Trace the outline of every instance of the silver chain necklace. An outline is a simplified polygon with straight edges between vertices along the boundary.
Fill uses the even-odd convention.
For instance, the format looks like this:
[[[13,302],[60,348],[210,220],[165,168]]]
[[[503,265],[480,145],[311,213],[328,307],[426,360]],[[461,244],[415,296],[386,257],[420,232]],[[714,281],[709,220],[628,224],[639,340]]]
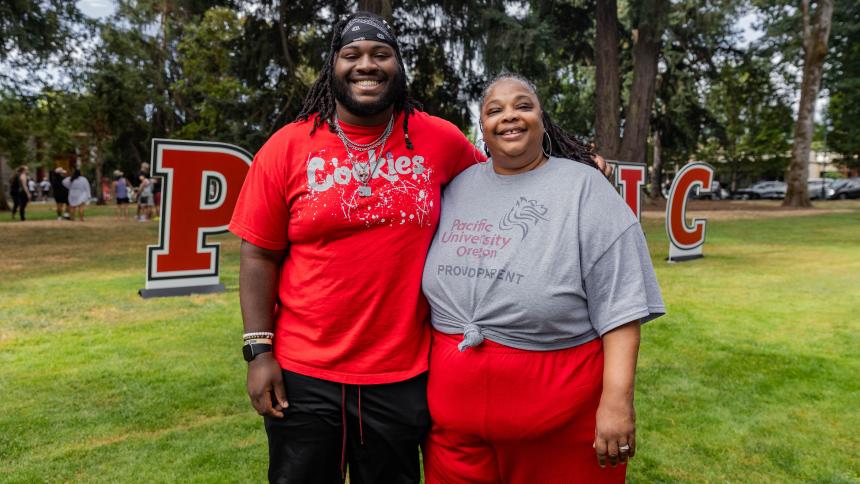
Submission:
[[[358,151],[366,151],[374,149],[382,144],[392,132],[394,121],[394,116],[393,113],[383,133],[375,140],[369,143],[358,143],[349,139],[344,132],[340,124],[340,118],[336,116],[335,130],[342,142],[350,149]]]
[[[359,195],[363,197],[369,197],[373,193],[368,183],[379,167],[384,158],[382,158],[382,153],[384,146],[392,131],[394,122],[394,115],[392,115],[385,130],[376,140],[369,143],[357,143],[349,139],[340,126],[340,119],[335,114],[335,130],[337,135],[344,145],[349,159],[353,163],[355,178],[362,184],[359,187]],[[368,157],[367,163],[361,163],[357,162],[358,156],[353,154],[353,151],[365,152]],[[379,148],[378,156],[375,151],[376,147]],[[374,160],[371,166],[371,157]]]

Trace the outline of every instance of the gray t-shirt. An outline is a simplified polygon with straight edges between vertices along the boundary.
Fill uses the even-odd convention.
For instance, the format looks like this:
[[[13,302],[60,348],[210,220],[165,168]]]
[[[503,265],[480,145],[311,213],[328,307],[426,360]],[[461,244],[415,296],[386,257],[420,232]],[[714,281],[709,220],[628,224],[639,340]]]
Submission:
[[[470,167],[449,184],[443,194],[440,222],[427,258],[423,276],[423,290],[430,304],[432,324],[440,332],[465,335],[461,350],[480,343],[484,338],[514,348],[533,350],[556,350],[577,346],[594,339],[619,326],[635,320],[646,322],[666,312],[640,224],[612,185],[594,168],[566,159],[550,158],[544,165],[532,171],[512,176],[497,175],[489,162]]]

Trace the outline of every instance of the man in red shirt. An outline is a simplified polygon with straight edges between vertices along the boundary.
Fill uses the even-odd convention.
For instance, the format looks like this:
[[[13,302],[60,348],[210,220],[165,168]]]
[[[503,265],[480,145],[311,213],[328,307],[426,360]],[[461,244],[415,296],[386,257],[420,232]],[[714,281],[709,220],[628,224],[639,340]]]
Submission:
[[[269,480],[275,482],[342,482],[348,463],[351,482],[419,483],[418,446],[430,426],[425,393],[430,339],[427,304],[419,287],[426,254],[438,222],[441,188],[461,171],[484,158],[453,124],[418,110],[408,93],[402,59],[395,36],[383,18],[360,12],[336,24],[327,63],[307,97],[298,119],[275,133],[256,155],[228,228],[241,238],[240,296],[245,332],[244,354],[248,363],[247,389],[255,409],[263,416],[269,440]]]

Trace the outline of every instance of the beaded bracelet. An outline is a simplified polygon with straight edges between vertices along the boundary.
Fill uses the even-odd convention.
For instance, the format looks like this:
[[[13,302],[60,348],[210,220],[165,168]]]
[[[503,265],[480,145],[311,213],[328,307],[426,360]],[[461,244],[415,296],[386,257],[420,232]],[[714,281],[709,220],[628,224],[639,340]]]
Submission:
[[[274,334],[271,332],[251,332],[243,334],[243,340],[246,340],[258,338],[268,338],[270,339],[274,337]]]

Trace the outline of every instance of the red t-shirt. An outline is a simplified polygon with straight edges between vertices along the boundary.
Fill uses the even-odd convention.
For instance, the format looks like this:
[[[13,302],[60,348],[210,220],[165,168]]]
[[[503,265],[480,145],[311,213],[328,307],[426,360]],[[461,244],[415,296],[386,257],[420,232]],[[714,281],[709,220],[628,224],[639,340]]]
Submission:
[[[273,135],[256,155],[241,192],[228,229],[253,245],[272,250],[289,248],[279,278],[274,353],[282,368],[305,375],[348,384],[379,384],[406,380],[427,370],[430,340],[428,308],[420,287],[426,254],[438,223],[441,190],[454,176],[483,157],[453,124],[419,111],[409,117],[409,135],[415,149],[406,149],[401,115],[397,118],[373,177],[369,181],[372,196],[360,197],[357,175],[368,160],[367,154],[359,152],[355,170],[340,139],[324,124],[310,137],[312,120],[289,124]],[[364,127],[341,124],[346,134],[353,142],[368,143],[380,136],[386,126]]]

